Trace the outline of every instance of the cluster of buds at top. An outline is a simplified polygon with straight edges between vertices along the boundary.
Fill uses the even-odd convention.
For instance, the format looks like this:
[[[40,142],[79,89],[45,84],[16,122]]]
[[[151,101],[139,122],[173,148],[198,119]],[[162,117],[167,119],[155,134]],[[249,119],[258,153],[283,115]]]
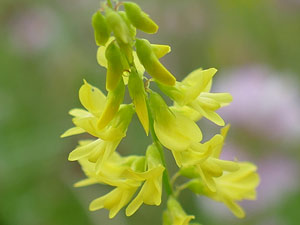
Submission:
[[[79,162],[87,178],[75,184],[75,186],[82,186],[99,183],[115,187],[111,192],[91,202],[90,210],[105,208],[110,211],[110,218],[114,217],[122,208],[126,206],[126,215],[129,216],[136,212],[142,204],[155,205],[160,205],[163,185],[168,196],[167,210],[163,213],[163,225],[188,225],[194,217],[186,214],[176,198],[183,189],[188,188],[197,194],[205,196],[224,203],[237,217],[244,217],[244,210],[235,202],[245,199],[254,199],[256,194],[255,189],[260,181],[254,165],[247,162],[230,161],[219,159],[229,127],[215,111],[233,101],[230,93],[210,93],[212,79],[216,72],[214,68],[205,70],[199,69],[192,72],[182,81],[178,83],[172,73],[158,60],[171,51],[169,45],[151,44],[148,40],[136,38],[136,29],[152,34],[157,32],[158,26],[138,5],[132,2],[125,2],[117,3],[114,7],[110,0],[101,5],[101,9],[94,14],[92,18],[96,44],[98,45],[97,58],[99,64],[107,69],[106,78],[107,96],[97,88],[85,81],[79,91],[79,99],[85,109],[72,109],[70,113],[73,117],[74,127],[66,131],[61,137],[84,133],[89,134],[94,138],[80,141],[78,146],[69,154],[69,160]],[[120,142],[125,136],[132,117],[136,113],[147,136],[150,131],[153,142],[148,148],[139,155],[121,156],[116,150]],[[220,126],[225,126],[221,131],[207,142],[202,143],[202,133],[196,122],[204,117]],[[162,146],[171,151],[179,169],[170,182],[167,170]],[[160,94],[150,89],[151,82],[157,84],[161,92],[173,100],[173,106],[168,106]],[[123,104],[126,86],[133,102],[129,104]],[[186,177],[187,182],[179,186],[175,180],[179,176]],[[152,77],[146,79],[145,72]],[[120,10],[123,6],[124,11]]]

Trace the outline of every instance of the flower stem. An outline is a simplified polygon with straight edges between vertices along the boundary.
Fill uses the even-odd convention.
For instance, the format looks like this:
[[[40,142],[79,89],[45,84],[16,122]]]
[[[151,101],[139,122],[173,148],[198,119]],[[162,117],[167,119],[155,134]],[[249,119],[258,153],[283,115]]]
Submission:
[[[163,182],[165,190],[168,196],[173,195],[174,192],[170,181],[169,174],[168,170],[167,169],[163,148],[155,133],[154,127],[154,123],[152,115],[150,109],[148,99],[147,102],[148,112],[149,120],[149,124],[151,136],[154,143],[159,151],[162,162],[162,163],[165,168],[163,175]]]

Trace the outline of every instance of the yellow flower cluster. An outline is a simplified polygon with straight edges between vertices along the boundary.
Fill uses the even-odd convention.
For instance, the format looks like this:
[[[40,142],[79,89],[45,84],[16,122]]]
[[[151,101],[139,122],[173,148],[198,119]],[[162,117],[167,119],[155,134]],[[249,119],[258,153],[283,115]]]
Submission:
[[[73,109],[69,112],[73,117],[73,122],[75,126],[66,131],[61,137],[65,137],[78,134],[87,133],[94,139],[80,141],[78,146],[69,154],[69,160],[79,162],[87,178],[74,185],[78,187],[93,184],[103,184],[115,187],[111,192],[92,201],[90,205],[90,211],[107,208],[110,212],[108,217],[112,218],[126,205],[126,215],[129,216],[135,213],[143,203],[150,205],[160,205],[163,185],[168,196],[167,208],[163,217],[164,225],[188,225],[195,216],[188,216],[182,208],[176,197],[182,189],[188,188],[194,192],[222,202],[238,217],[244,217],[243,209],[235,202],[245,199],[255,199],[255,189],[260,181],[256,171],[256,167],[252,163],[222,160],[220,156],[229,125],[221,129],[221,134],[217,134],[207,142],[202,143],[202,133],[196,122],[203,117],[220,126],[224,126],[226,122],[215,112],[220,108],[227,105],[233,100],[229,93],[210,93],[213,78],[217,69],[198,69],[189,74],[183,81],[179,82],[158,60],[170,52],[170,47],[166,45],[151,44],[148,40],[136,38],[136,29],[149,33],[157,32],[158,26],[137,4],[130,2],[125,2],[114,5],[109,1],[101,5],[101,10],[95,13],[92,19],[96,43],[99,47],[97,54],[98,63],[107,69],[106,84],[107,95],[84,80],[79,92],[79,99],[84,109]],[[142,155],[121,156],[116,150],[120,142],[125,136],[132,117],[136,113],[147,136],[150,131],[153,142]],[[169,179],[162,146],[171,151],[180,170],[175,177],[180,175],[189,178],[188,182],[175,190]],[[161,95],[150,89],[150,82],[155,82],[161,91],[173,100],[174,104],[168,107]],[[123,104],[126,87],[128,88],[132,104]],[[145,72],[153,78],[146,79]],[[125,11],[118,10],[122,4]]]

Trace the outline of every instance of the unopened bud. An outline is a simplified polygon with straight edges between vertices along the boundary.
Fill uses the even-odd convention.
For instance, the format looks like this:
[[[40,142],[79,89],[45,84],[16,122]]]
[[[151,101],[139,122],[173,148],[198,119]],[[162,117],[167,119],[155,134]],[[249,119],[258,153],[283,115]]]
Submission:
[[[142,79],[137,72],[137,71],[132,70],[130,74],[128,84],[129,92],[135,106],[136,112],[139,119],[147,135],[148,135],[149,131],[149,122],[147,106],[145,96],[146,98],[146,94],[144,88],[144,84]]]
[[[110,30],[108,26],[107,22],[105,18],[100,12],[97,12],[93,15],[92,20],[92,25],[94,29],[94,33],[96,44],[99,46],[103,45],[104,46],[107,42],[110,36]]]
[[[123,63],[124,59],[122,59],[122,55],[121,51],[119,47],[115,41],[114,41],[109,44],[109,45],[106,50],[105,54],[107,61],[107,69],[106,84],[106,88],[108,91],[112,91],[115,89],[119,82],[122,76],[124,70]]]
[[[148,73],[155,79],[159,82],[163,83],[163,84],[172,86],[175,85],[176,80],[174,76],[160,63],[156,55],[155,54],[151,45],[148,40],[142,39],[137,39],[136,42],[136,49],[138,57],[140,61]]]
[[[122,43],[127,44],[130,42],[130,38],[129,33],[127,26],[125,22],[119,13],[109,8],[106,8],[106,12],[107,20],[109,26],[112,30],[117,40],[121,41]]]
[[[101,116],[98,122],[98,128],[101,129],[102,129],[114,118],[117,113],[119,109],[119,107],[123,101],[124,97],[125,90],[125,86],[123,81],[122,78],[119,82],[118,86],[112,91],[109,91],[107,97],[106,104],[105,102],[105,107]]]
[[[141,9],[136,3],[130,2],[125,2],[124,5],[125,10],[128,17],[132,24],[138,29],[143,31],[147,33],[156,33],[158,29],[158,25],[144,12]]]

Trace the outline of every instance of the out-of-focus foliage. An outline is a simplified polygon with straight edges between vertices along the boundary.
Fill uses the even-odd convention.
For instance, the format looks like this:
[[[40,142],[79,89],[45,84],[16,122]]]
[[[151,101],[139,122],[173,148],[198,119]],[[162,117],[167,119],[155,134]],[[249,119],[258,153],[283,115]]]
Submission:
[[[0,4],[0,199],[0,224],[7,225],[21,224],[26,225],[53,224],[60,225],[75,224],[140,224],[141,219],[149,224],[160,224],[162,207],[154,208],[146,206],[129,219],[118,215],[116,220],[107,220],[106,212],[87,212],[87,206],[89,201],[108,191],[98,187],[85,188],[84,191],[72,188],[73,183],[83,177],[77,165],[67,162],[67,153],[77,144],[74,139],[62,142],[58,137],[71,124],[66,113],[68,109],[79,106],[79,101],[74,98],[84,78],[104,90],[105,86],[105,72],[96,62],[96,49],[91,22],[92,13],[99,4],[99,0],[68,0],[52,1],[24,0],[20,1],[2,0]],[[245,220],[237,220],[230,217],[229,212],[202,199],[194,199],[187,193],[182,196],[187,214],[195,214],[203,224],[240,224],[297,224],[299,220],[300,195],[299,186],[299,133],[295,130],[293,138],[290,133],[287,138],[282,138],[286,132],[274,137],[271,132],[280,130],[282,124],[269,129],[262,129],[275,123],[264,123],[264,118],[280,120],[285,126],[292,115],[285,112],[297,112],[300,107],[295,96],[299,96],[300,52],[300,4],[298,0],[252,1],[181,0],[148,1],[138,0],[137,3],[154,17],[160,26],[159,34],[150,38],[152,43],[169,43],[173,50],[163,61],[180,80],[200,64],[204,68],[215,67],[219,69],[219,78],[233,82],[220,82],[218,91],[235,92],[232,97],[238,101],[243,89],[237,90],[236,86],[242,86],[246,81],[250,90],[259,91],[277,112],[288,98],[290,109],[281,114],[272,114],[266,110],[266,118],[259,113],[244,114],[244,121],[228,116],[226,121],[233,124],[227,147],[231,151],[240,154],[240,159],[252,157],[258,164],[258,171],[263,177],[257,202],[245,205],[251,211]],[[138,119],[134,117],[134,122],[129,128],[127,138],[121,143],[120,150],[125,156],[129,151],[137,154],[149,144],[150,140],[144,137],[143,129],[138,123]],[[248,79],[237,82],[238,78],[250,71],[242,68],[259,68],[268,68],[266,73],[256,69],[250,77],[258,77],[255,81]],[[264,111],[264,102],[258,102],[257,112]],[[253,110],[256,105],[249,100],[250,104]],[[274,107],[275,102],[281,102],[278,107]],[[254,121],[262,121],[256,127]],[[230,110],[223,115],[231,115]],[[273,86],[275,78],[278,85]],[[262,81],[265,85],[257,86]],[[246,95],[244,101],[251,97]],[[274,95],[279,101],[273,100]]]

